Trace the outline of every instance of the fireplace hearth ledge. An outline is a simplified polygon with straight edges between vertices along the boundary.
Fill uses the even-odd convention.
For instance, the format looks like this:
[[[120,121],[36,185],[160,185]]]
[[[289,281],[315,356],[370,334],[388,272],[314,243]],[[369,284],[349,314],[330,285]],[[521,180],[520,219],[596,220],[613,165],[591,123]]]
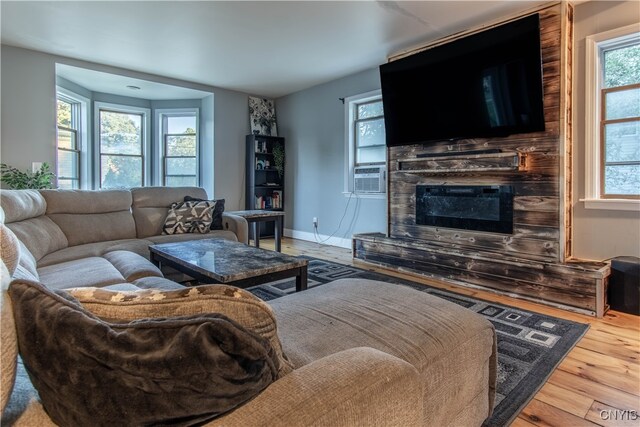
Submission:
[[[415,239],[390,238],[381,233],[362,233],[353,235],[352,246],[354,259],[394,270],[443,281],[457,285],[488,290],[500,294],[544,304],[591,316],[602,317],[609,307],[607,303],[607,284],[610,273],[610,263],[575,259],[570,259],[563,263],[548,262],[519,258],[513,255],[489,251],[480,251],[476,248],[465,248],[460,245],[438,245],[432,242]]]

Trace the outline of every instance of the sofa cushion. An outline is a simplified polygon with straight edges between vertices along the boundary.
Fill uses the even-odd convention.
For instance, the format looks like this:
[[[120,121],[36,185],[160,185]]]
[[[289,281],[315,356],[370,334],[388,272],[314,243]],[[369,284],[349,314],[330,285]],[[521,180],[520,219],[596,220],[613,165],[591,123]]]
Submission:
[[[103,255],[103,258],[110,262],[122,275],[128,283],[141,278],[153,276],[158,277],[163,277],[161,271],[147,259],[139,255],[132,252],[119,250],[121,251],[111,251]]]
[[[216,201],[187,201],[172,204],[168,211],[163,228],[163,234],[180,234],[191,233],[204,234],[209,233],[213,219],[213,212],[216,205]]]
[[[268,341],[219,314],[205,314],[169,319],[143,319],[129,323],[113,324],[97,318],[72,299],[55,293],[36,283],[14,281],[9,290],[12,299],[20,352],[30,377],[40,396],[43,406],[54,422],[60,425],[112,425],[115,419],[120,425],[189,425],[201,423],[230,410],[255,396],[277,378],[277,360]]]
[[[47,203],[47,214],[62,230],[71,246],[83,244],[136,237],[135,224],[131,211],[132,196],[128,190],[105,190],[97,191],[75,190],[40,190]]]
[[[30,251],[36,260],[39,260],[48,254],[67,247],[68,241],[65,235],[58,225],[46,216],[40,216],[11,223],[7,223],[7,227],[11,229]]]
[[[37,190],[11,190],[3,189],[0,195],[0,203],[4,212],[5,217],[3,222],[10,223],[41,216],[45,214],[46,208],[46,201]]]
[[[131,283],[140,289],[146,289],[169,290],[178,290],[186,288],[177,282],[160,277],[150,276],[152,277],[146,277],[135,280]]]
[[[147,258],[149,257],[149,251],[148,246],[154,243],[147,240],[141,239],[124,239],[109,241],[92,243],[69,247],[49,254],[38,261],[38,266],[43,267],[59,263],[70,261],[87,257],[99,257],[111,251],[120,250],[126,250],[137,254]]]
[[[227,285],[202,285],[198,286],[167,291],[153,289],[134,292],[123,292],[117,293],[97,288],[68,289],[67,291],[90,311],[99,317],[110,320],[129,321],[141,318],[169,317],[207,313],[219,313],[239,323],[249,330],[256,333],[269,340],[279,359],[279,376],[284,376],[293,369],[282,350],[282,346],[278,336],[276,321],[272,310],[268,304],[247,291]]]
[[[122,189],[99,190],[95,191],[85,190],[75,190],[58,189],[54,190],[40,190],[41,194],[46,201],[46,211],[47,215],[54,214],[95,214],[122,211],[130,210],[132,202],[132,197],[130,191]]]
[[[20,242],[14,233],[2,223],[0,223],[0,254],[2,261],[9,273],[9,278],[13,274],[19,263],[21,254],[20,253]]]
[[[8,298],[7,289],[13,274],[19,263],[20,253],[20,246],[17,237],[0,222],[0,254],[2,258],[0,265],[0,352],[0,414],[2,413],[8,401],[12,391],[15,378],[17,358],[17,345],[14,322],[10,299]]]
[[[424,381],[425,420],[431,425],[446,425],[466,408],[455,405],[470,402],[479,395],[487,412],[479,415],[480,419],[486,418],[492,409],[496,378],[495,333],[492,324],[482,316],[449,301],[400,285],[362,279],[343,279],[269,302],[276,315],[284,350],[296,368],[331,354],[354,347],[370,347],[401,358],[416,367]]]
[[[211,202],[215,202],[215,207],[213,213],[213,217],[211,225],[211,230],[223,230],[223,215],[225,207],[225,199],[215,199]],[[185,202],[192,201],[207,201],[204,199],[200,199],[189,196],[185,196],[184,199]]]
[[[103,258],[99,257],[88,257],[81,259],[75,260],[39,268],[38,271],[40,278],[40,282],[51,289],[59,289],[94,286],[99,287],[125,282],[125,278],[110,262]]]
[[[132,210],[135,220],[137,236],[139,239],[162,234],[164,222],[171,204],[183,201],[185,196],[189,196],[201,199],[206,199],[207,195],[204,189],[197,187],[140,187],[131,189],[131,193],[133,201]]]
[[[12,277],[13,278],[21,278],[29,280],[39,280],[39,276],[37,270],[37,264],[35,258],[22,242],[19,242],[20,250],[20,258],[19,263]]]

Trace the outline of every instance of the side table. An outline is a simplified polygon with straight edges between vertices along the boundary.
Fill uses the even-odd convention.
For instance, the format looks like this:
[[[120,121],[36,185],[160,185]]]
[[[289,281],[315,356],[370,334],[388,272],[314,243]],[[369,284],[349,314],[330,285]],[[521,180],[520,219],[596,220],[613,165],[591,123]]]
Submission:
[[[255,247],[259,247],[260,242],[259,223],[262,222],[274,222],[275,240],[275,249],[277,252],[281,252],[281,239],[283,228],[283,224],[285,213],[282,211],[256,210],[243,210],[241,211],[231,211],[230,214],[236,215],[245,218],[250,225],[252,225]]]

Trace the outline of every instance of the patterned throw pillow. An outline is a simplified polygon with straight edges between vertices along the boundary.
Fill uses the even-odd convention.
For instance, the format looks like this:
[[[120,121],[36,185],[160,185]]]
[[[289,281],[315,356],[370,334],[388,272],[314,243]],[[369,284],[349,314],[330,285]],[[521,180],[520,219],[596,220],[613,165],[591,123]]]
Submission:
[[[170,208],[163,227],[163,234],[172,234],[195,233],[204,234],[209,232],[213,218],[213,214],[216,205],[216,201],[190,201],[186,202],[181,202],[173,203]]]
[[[56,424],[73,426],[94,425],[127,425],[201,425],[256,396],[278,377],[278,360],[268,340],[248,330],[224,315],[207,313],[167,318],[141,319],[129,322],[111,323],[96,317],[63,291],[54,292],[35,282],[13,281],[9,290],[13,306],[20,353],[33,384],[39,394],[45,410]]]
[[[211,230],[223,230],[222,217],[225,207],[225,199],[210,200],[216,204],[213,214],[213,220],[211,224]],[[189,196],[185,196],[184,199],[185,202],[190,201],[207,201],[204,199],[200,199]]]
[[[83,288],[65,289],[88,310],[100,318],[115,322],[127,322],[143,318],[173,317],[198,314],[213,313],[221,314],[238,323],[248,330],[261,336],[269,341],[279,361],[278,379],[293,370],[293,366],[285,356],[277,331],[275,314],[269,305],[249,292],[232,286],[224,285],[201,285],[175,290],[148,289],[135,291],[111,291],[99,288]]]

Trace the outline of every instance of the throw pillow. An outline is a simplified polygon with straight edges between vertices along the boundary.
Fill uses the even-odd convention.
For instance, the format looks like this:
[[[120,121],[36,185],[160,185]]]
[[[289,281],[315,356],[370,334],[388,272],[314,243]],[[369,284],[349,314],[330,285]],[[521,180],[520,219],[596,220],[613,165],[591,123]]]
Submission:
[[[216,202],[216,205],[213,214],[213,220],[211,226],[211,230],[222,230],[223,228],[222,219],[222,215],[224,211],[225,207],[225,199],[217,199],[211,201]],[[185,196],[184,199],[185,202],[190,201],[207,201],[204,199],[200,199],[189,196]]]
[[[278,378],[282,377],[293,370],[293,366],[287,359],[278,336],[275,314],[269,305],[249,292],[232,286],[224,285],[202,285],[174,290],[148,289],[133,291],[110,291],[103,288],[84,288],[66,289],[69,293],[81,303],[84,307],[95,315],[106,320],[116,322],[127,322],[142,318],[169,317],[210,313],[219,313],[238,323],[250,331],[258,334],[269,341],[278,359]]]
[[[163,227],[163,234],[172,234],[195,233],[205,234],[209,232],[213,217],[213,213],[216,203],[215,201],[190,201],[186,202],[181,202],[173,203],[170,208]]]
[[[221,314],[205,314],[172,318],[145,319],[119,324],[106,322],[91,314],[63,291],[55,293],[35,282],[13,281],[9,291],[13,304],[20,353],[33,384],[40,396],[43,405],[52,420],[59,425],[112,425],[116,419],[119,425],[190,425],[203,423],[234,408],[258,394],[277,378],[277,361],[269,341],[247,330]]]

